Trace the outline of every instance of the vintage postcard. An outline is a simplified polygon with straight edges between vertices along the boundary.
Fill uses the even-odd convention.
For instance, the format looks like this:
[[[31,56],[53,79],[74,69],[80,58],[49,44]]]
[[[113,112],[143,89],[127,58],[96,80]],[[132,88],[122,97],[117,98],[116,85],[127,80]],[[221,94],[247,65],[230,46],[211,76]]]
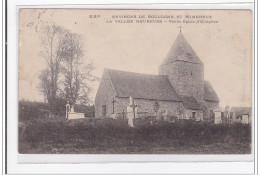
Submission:
[[[193,10],[97,9],[40,9],[20,8],[18,16],[18,21],[19,107],[19,135],[18,148],[20,154],[127,154],[202,155],[206,154],[221,155],[225,154],[248,155],[253,151],[252,129],[254,120],[252,97],[252,66],[253,62],[252,45],[252,10]]]

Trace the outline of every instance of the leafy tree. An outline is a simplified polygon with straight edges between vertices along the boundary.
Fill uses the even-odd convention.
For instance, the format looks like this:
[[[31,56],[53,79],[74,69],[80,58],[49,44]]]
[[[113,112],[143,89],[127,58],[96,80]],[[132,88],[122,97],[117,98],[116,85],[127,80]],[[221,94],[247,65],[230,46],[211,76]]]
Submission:
[[[59,98],[63,98],[69,100],[73,106],[76,102],[85,103],[91,102],[90,98],[91,88],[89,85],[89,83],[99,79],[91,74],[94,69],[93,63],[86,64],[81,61],[84,56],[84,41],[82,36],[74,33],[62,27],[55,24],[43,24],[40,28],[41,49],[40,56],[44,58],[46,63],[46,68],[41,72],[39,77],[40,81],[39,88],[40,91],[44,96],[49,105],[49,107],[52,113],[56,113],[58,109]]]
[[[66,30],[63,28],[55,24],[44,24],[40,29],[41,49],[40,56],[44,58],[47,66],[45,70],[42,71],[39,77],[40,79],[40,87],[39,85],[40,90],[46,98],[50,107],[50,111],[54,112],[56,107],[56,102],[58,87],[58,81],[60,72],[60,68],[62,59],[61,52],[62,54],[62,39]]]
[[[62,50],[62,54],[61,54],[64,59],[63,63],[63,67],[62,71],[64,76],[64,90],[66,98],[70,100],[73,105],[77,102],[86,103],[90,102],[90,98],[89,97],[91,90],[91,88],[88,83],[97,80],[97,78],[91,74],[94,69],[93,63],[83,64],[82,59],[84,56],[84,43],[81,35],[76,34],[69,32],[67,32],[65,37],[63,38],[62,45],[63,46]]]

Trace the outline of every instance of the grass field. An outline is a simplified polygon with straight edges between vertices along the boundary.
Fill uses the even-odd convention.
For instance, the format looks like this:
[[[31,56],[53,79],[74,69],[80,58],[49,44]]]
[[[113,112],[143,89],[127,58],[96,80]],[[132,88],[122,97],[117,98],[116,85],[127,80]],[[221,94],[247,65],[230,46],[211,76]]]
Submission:
[[[201,123],[185,122],[168,123],[164,122],[159,122],[152,125],[138,125],[138,127],[132,128],[128,127],[126,122],[112,119],[88,119],[69,121],[62,119],[40,119],[31,121],[19,129],[19,153],[24,153],[35,154],[39,153],[48,154],[69,154],[73,153],[86,154],[170,154],[249,154],[251,151],[251,129],[250,125],[244,125],[240,124],[232,125],[218,125]]]

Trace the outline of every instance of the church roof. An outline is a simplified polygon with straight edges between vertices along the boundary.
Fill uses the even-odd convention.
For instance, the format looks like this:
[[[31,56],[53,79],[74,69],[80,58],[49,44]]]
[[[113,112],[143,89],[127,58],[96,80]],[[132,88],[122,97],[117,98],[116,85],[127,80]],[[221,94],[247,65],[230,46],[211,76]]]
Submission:
[[[174,61],[183,61],[195,63],[202,63],[201,61],[195,52],[190,45],[181,32],[180,32],[171,48],[162,64],[163,65],[170,63]]]
[[[109,75],[115,91],[117,97],[130,97],[142,99],[160,100],[171,101],[180,101],[180,99],[178,95],[171,85],[167,77],[168,76],[162,75],[144,74],[136,73],[107,69],[107,71]]]
[[[112,83],[117,97],[125,97],[129,98],[131,95],[133,98],[144,99],[158,100],[173,101],[183,101],[184,105],[186,104],[185,108],[194,109],[200,109],[199,103],[195,99],[194,97],[183,96],[179,96],[174,89],[165,75],[161,75],[145,74],[137,73],[122,71],[107,69],[110,78]],[[205,80],[204,87],[204,100],[209,101],[213,101],[218,102],[219,98],[209,82]]]
[[[211,85],[210,82],[206,81],[204,83],[204,100],[208,101],[212,101],[219,102],[219,99],[215,91]]]
[[[190,96],[180,96],[181,99],[185,108],[187,109],[196,110],[200,110],[201,108],[201,107],[198,102],[194,97]]]

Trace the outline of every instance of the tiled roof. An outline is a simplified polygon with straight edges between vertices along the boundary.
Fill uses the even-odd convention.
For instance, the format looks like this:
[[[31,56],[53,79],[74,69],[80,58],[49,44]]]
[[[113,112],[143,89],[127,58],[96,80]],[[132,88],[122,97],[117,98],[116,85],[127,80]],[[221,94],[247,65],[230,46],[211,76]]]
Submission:
[[[181,98],[176,92],[168,80],[167,76],[163,75],[144,74],[129,72],[115,70],[107,69],[109,75],[117,96],[120,97],[128,97],[132,96],[133,98],[146,99],[156,100],[177,101],[183,101],[186,105],[187,108],[192,109],[200,109],[199,103],[195,99],[194,97],[182,96]],[[209,101],[214,101],[218,102],[219,98],[209,82],[205,80],[204,87],[204,100]]]
[[[208,101],[212,101],[219,102],[219,99],[215,91],[211,85],[210,82],[206,81],[204,83],[204,100]]]
[[[115,70],[107,69],[109,75],[115,91],[117,97],[130,97],[141,99],[152,99],[157,100],[176,101],[180,101],[180,99],[178,95],[171,85],[167,77],[168,76],[162,75],[142,74]]]
[[[163,65],[179,60],[184,61],[196,63],[202,63],[201,61],[195,52],[187,41],[184,37],[182,33],[180,32],[171,48],[162,64]]]
[[[181,99],[185,108],[187,109],[196,110],[200,110],[201,108],[201,107],[195,98],[191,96],[180,96]]]

